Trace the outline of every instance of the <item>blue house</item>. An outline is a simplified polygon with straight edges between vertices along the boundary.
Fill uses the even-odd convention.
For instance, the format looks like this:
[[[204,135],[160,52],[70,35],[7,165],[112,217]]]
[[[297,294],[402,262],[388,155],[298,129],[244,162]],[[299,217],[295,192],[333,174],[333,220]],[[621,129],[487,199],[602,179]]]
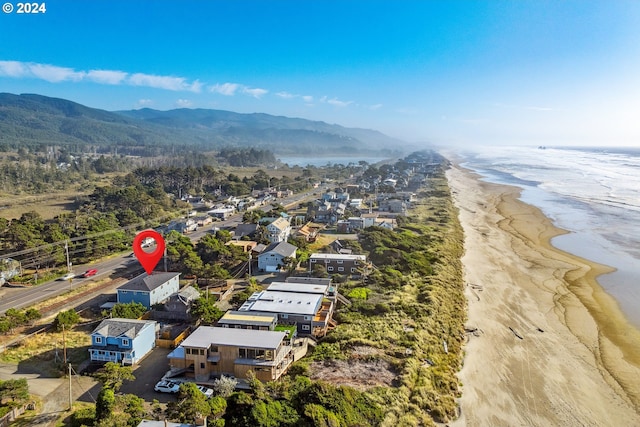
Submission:
[[[99,325],[91,334],[91,346],[89,350],[91,361],[96,361],[113,362],[133,365],[140,360],[155,347],[156,331],[156,321],[150,321],[115,318],[113,319],[105,319]]]
[[[117,290],[117,303],[127,303],[136,302],[140,303],[149,309],[156,304],[162,303],[168,299],[171,295],[178,293],[179,289],[179,279],[180,273],[176,272],[154,272],[150,275],[144,273],[121,286]]]

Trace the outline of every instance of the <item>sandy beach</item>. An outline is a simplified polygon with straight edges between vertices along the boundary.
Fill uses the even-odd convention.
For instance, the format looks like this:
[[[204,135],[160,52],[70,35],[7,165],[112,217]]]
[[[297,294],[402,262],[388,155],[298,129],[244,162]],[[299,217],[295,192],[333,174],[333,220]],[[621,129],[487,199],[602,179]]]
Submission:
[[[565,232],[556,227],[536,208],[518,200],[519,188],[481,182],[476,175],[454,164],[447,175],[465,234],[465,254],[463,258],[468,304],[468,329],[473,330],[465,347],[464,367],[458,375],[462,384],[461,415],[451,426],[640,426],[640,332],[629,324],[614,301],[597,283],[596,277],[610,269],[556,249],[550,243],[550,238]]]

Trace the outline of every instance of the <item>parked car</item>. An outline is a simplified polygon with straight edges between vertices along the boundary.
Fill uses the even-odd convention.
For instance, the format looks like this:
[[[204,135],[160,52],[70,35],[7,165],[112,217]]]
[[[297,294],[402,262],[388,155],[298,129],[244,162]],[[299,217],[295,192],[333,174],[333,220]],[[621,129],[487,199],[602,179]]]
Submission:
[[[84,278],[94,276],[97,272],[99,270],[95,269],[90,269],[86,271],[82,274],[83,279]]]
[[[213,394],[214,391],[210,388],[198,385],[197,388],[208,398],[210,398]]]
[[[61,280],[70,280],[74,278],[75,276],[75,274],[73,273],[68,273],[61,277]]]
[[[154,390],[157,392],[170,393],[177,393],[179,390],[179,383],[178,383],[171,381],[165,380],[161,380],[154,386]]]

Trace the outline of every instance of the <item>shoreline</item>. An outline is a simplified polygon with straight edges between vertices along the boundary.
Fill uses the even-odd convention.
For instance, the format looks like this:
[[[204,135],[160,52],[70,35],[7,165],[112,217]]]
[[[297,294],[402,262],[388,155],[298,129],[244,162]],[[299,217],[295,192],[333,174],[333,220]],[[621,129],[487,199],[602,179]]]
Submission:
[[[462,383],[461,416],[452,426],[573,425],[640,425],[640,383],[635,379],[640,378],[640,332],[626,318],[613,298],[598,284],[596,277],[613,269],[557,249],[550,243],[553,237],[568,232],[558,228],[537,208],[518,199],[521,190],[516,187],[480,181],[477,174],[454,163],[446,174],[465,234],[464,277],[468,285],[465,292],[468,304],[468,329],[478,328],[477,336],[469,334],[463,368],[458,375]]]

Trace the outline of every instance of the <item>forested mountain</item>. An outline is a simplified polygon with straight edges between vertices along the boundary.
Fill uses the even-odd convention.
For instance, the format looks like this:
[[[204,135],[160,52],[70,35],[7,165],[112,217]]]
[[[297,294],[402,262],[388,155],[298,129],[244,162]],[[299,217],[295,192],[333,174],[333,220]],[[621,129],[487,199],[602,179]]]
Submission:
[[[71,101],[32,94],[15,95],[0,92],[0,152],[21,147],[68,146],[72,152],[112,152],[116,146],[119,153],[137,155],[157,155],[163,151],[162,147],[167,145],[205,151],[218,150],[224,147],[254,147],[269,150],[277,154],[317,154],[329,152],[333,154],[371,154],[389,147],[399,146],[398,141],[374,130],[348,128],[316,121],[257,113],[243,114],[220,110],[184,109],[161,111],[147,109],[112,112],[87,107]]]

